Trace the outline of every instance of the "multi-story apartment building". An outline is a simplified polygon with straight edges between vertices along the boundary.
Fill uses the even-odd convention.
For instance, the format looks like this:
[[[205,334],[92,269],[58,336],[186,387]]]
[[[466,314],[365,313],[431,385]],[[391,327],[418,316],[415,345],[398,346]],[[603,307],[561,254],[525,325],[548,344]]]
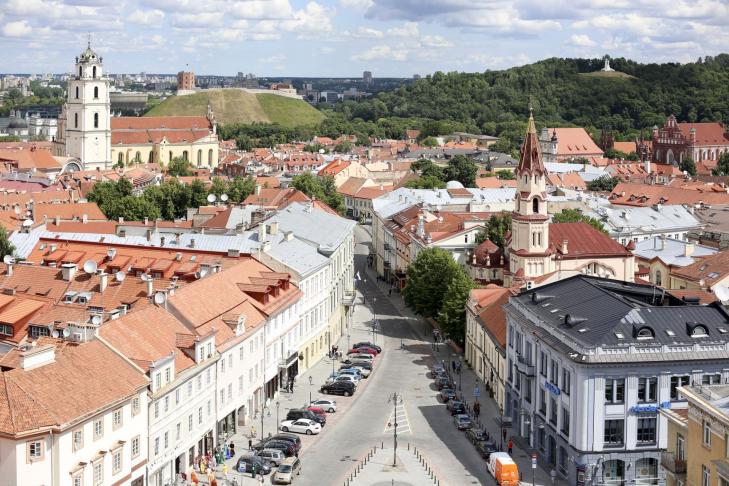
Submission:
[[[101,340],[94,338],[94,328],[79,328],[80,341],[69,342],[43,337],[33,346],[8,352],[0,361],[0,387],[3,391],[0,403],[0,486],[55,484],[59,486],[108,485],[144,486],[145,482],[145,466],[147,462],[147,392],[148,380],[143,371]]]
[[[580,275],[530,290],[511,298],[507,307],[507,366],[506,413],[512,417],[515,434],[539,452],[540,461],[573,484],[581,484],[594,480],[608,484],[632,482],[665,485],[665,473],[659,466],[662,450],[667,448],[667,419],[658,413],[662,409],[687,408],[678,388],[693,383],[712,384],[725,382],[729,377],[725,362],[729,355],[729,315],[721,305],[691,305],[655,287]]]

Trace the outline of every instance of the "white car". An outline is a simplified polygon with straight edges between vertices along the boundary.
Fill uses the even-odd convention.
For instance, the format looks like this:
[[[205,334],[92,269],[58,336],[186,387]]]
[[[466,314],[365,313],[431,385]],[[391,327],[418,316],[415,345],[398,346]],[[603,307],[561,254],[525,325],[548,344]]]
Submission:
[[[354,366],[353,368],[358,370],[362,376],[365,379],[369,377],[371,373],[371,370],[363,367],[358,366]]]
[[[355,386],[359,383],[360,379],[356,376],[347,374],[342,374],[344,375],[340,375],[333,381],[344,381],[353,383]]]
[[[360,380],[364,377],[363,376],[358,369],[350,368],[352,369],[348,369],[340,370],[338,376],[346,376],[344,375],[356,377],[359,381]]]
[[[358,354],[353,354],[348,356],[349,361],[362,360],[371,362],[374,360],[374,356],[370,354],[364,353],[356,353]]]
[[[328,413],[334,413],[337,409],[337,405],[335,400],[325,399],[319,399],[311,402],[310,406],[314,407],[318,407],[324,410]]]
[[[320,424],[312,420],[306,419],[301,419],[297,420],[289,420],[281,422],[281,432],[292,432],[301,433],[309,435],[318,434],[321,432],[321,428]]]

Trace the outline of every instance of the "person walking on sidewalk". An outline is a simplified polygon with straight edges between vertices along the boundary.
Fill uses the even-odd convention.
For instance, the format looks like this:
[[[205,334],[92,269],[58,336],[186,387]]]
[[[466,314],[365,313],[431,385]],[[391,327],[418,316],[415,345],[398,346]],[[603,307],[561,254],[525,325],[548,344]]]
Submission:
[[[474,413],[477,419],[479,417],[480,413],[480,404],[478,401],[474,404],[473,409]]]
[[[556,483],[556,479],[557,473],[555,469],[553,467],[550,472],[550,476],[551,482],[553,485]]]
[[[507,444],[507,450],[509,455],[511,455],[513,450],[513,443],[511,438],[510,438]]]

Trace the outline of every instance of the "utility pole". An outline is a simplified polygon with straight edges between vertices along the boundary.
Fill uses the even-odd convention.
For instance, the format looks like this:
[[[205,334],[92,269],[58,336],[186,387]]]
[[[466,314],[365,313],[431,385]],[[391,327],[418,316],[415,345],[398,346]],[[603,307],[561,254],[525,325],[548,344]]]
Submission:
[[[402,403],[402,396],[395,392],[394,392],[391,399],[393,403],[393,415],[394,419],[393,428],[393,467],[396,467],[397,463],[397,458],[396,454],[397,448],[397,429],[398,425],[397,420],[397,407],[398,403]]]

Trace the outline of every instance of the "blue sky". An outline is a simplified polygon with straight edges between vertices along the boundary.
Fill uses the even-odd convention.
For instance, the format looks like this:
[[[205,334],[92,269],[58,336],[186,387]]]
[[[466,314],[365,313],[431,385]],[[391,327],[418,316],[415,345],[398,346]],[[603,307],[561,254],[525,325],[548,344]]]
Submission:
[[[600,57],[605,54],[648,62],[691,61],[701,56],[729,52],[729,0],[228,0],[0,0],[0,72],[70,72],[74,56],[83,51],[89,31],[95,48],[104,57],[108,72],[176,72],[187,67],[199,74],[234,74],[240,71],[273,76],[361,76],[362,70],[371,70],[375,76],[409,76],[437,71],[481,71],[520,65],[549,57]]]

